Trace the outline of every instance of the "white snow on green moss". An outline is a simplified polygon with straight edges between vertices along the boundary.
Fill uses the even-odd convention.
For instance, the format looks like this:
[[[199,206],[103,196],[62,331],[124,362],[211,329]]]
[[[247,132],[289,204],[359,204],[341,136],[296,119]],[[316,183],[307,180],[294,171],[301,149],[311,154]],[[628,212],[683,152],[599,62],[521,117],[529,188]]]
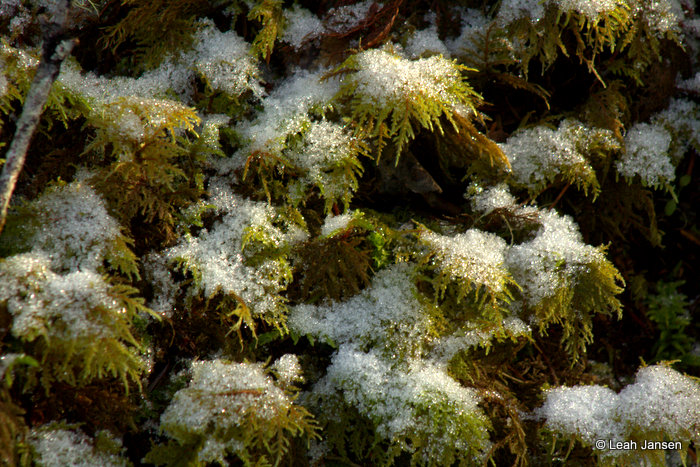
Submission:
[[[375,49],[370,49],[359,53],[356,57],[357,70],[352,76],[353,81],[357,84],[355,99],[363,104],[383,108],[388,106],[390,102],[401,104],[415,95],[421,95],[425,100],[449,104],[455,104],[449,87],[456,86],[462,79],[460,72],[453,62],[440,56],[435,56],[412,61],[385,50]]]
[[[119,76],[109,78],[89,72],[84,74],[75,61],[69,60],[63,63],[60,74],[57,81],[77,95],[81,96],[95,106],[105,105],[126,97],[134,97],[163,99],[168,97],[168,91],[172,90],[186,103],[190,103],[195,83],[195,73],[201,73],[213,89],[227,93],[235,98],[250,90],[255,96],[262,96],[264,91],[259,82],[259,72],[256,61],[249,53],[250,46],[233,31],[221,33],[210,20],[201,20],[192,50],[173,56],[166,57],[158,68],[144,72],[139,78],[134,78]]]
[[[40,251],[12,256],[0,262],[0,303],[4,303],[9,313],[13,316],[12,333],[16,337],[31,341],[41,335],[67,340],[81,338],[112,337],[111,323],[96,319],[94,309],[106,311],[116,317],[125,312],[108,293],[109,287],[102,276],[93,271],[75,271],[64,275],[56,274],[50,270],[51,262],[49,257]]]
[[[315,305],[303,304],[295,306],[290,312],[288,323],[289,328],[300,335],[308,334],[321,339],[330,340],[338,344],[351,342],[360,345],[378,345],[388,348],[402,347],[414,352],[425,338],[430,324],[430,320],[417,298],[417,292],[411,278],[412,268],[406,264],[398,264],[389,268],[379,271],[369,286],[359,294],[345,301],[333,303],[329,305]]]
[[[562,173],[575,174],[577,179],[587,180],[595,176],[593,169],[587,159],[592,144],[613,148],[619,147],[611,131],[586,127],[576,119],[567,119],[561,122],[557,131],[545,126],[540,126],[516,132],[506,142],[499,145],[511,163],[512,174],[516,182],[534,191],[540,190]]]
[[[578,227],[570,216],[560,215],[554,210],[540,211],[539,218],[541,226],[533,238],[520,244],[509,247],[505,255],[508,268],[517,282],[523,289],[523,293],[530,304],[536,304],[545,298],[551,296],[562,287],[569,287],[578,274],[587,271],[587,265],[595,262],[604,261],[604,256],[598,249],[583,243]]]
[[[700,383],[666,366],[657,365],[643,368],[637,372],[635,383],[627,386],[618,394],[611,390],[600,386],[583,386],[554,388],[547,391],[544,405],[536,412],[545,419],[548,428],[565,436],[576,435],[589,445],[600,439],[618,441],[626,441],[632,439],[645,439],[651,441],[661,434],[665,439],[687,443],[700,437]],[[622,451],[604,451],[602,455],[617,455]]]
[[[373,421],[380,436],[390,441],[417,438],[427,443],[421,448],[420,458],[423,463],[439,462],[446,451],[456,451],[459,457],[469,457],[482,460],[490,445],[486,428],[488,422],[478,407],[480,399],[475,389],[463,387],[449,376],[444,367],[423,361],[411,361],[406,368],[396,368],[373,352],[365,353],[350,345],[342,345],[334,356],[325,376],[314,388],[316,395],[333,397],[336,393],[340,393],[345,403]]]
[[[671,99],[667,108],[653,115],[651,120],[654,124],[663,126],[672,136],[669,153],[673,165],[677,165],[691,146],[700,150],[700,106],[694,102],[688,99]]]
[[[494,186],[484,188],[476,184],[472,184],[469,188],[466,196],[471,202],[472,209],[480,214],[485,216],[498,209],[504,209],[513,208],[517,205],[515,197],[511,195],[508,186],[503,183]]]
[[[305,193],[312,186],[318,187],[323,198],[327,200],[339,200],[345,198],[356,188],[356,184],[351,175],[361,167],[357,159],[359,141],[353,137],[351,131],[340,124],[330,122],[325,120],[310,123],[304,134],[303,140],[300,145],[289,151],[285,151],[285,155],[291,163],[302,169],[302,174],[289,187],[293,201],[303,199]]]
[[[444,42],[439,38],[436,25],[433,25],[425,29],[417,31],[408,39],[405,49],[405,53],[411,58],[418,58],[425,54],[439,54],[449,58],[450,54]]]
[[[304,380],[300,363],[298,357],[293,354],[285,354],[273,363],[270,368],[277,377],[278,382],[284,386],[291,384],[295,382],[300,382]]]
[[[250,45],[233,31],[220,32],[211,20],[199,20],[202,26],[196,36],[196,43],[193,51],[187,53],[181,57],[182,61],[204,75],[208,83],[213,89],[224,92],[235,97],[240,95],[249,90],[259,97],[263,94],[263,89],[258,82],[258,72],[257,63],[250,53]]]
[[[35,229],[31,239],[32,247],[45,251],[49,257],[55,270],[97,270],[114,247],[114,241],[121,235],[119,224],[108,214],[103,200],[86,182],[76,181],[70,184],[50,188],[32,203],[41,225]]]
[[[618,404],[618,395],[609,388],[598,386],[579,386],[575,387],[563,387],[551,389],[546,392],[546,399],[544,405],[539,409],[539,413],[545,418],[547,427],[554,431],[568,435],[578,435],[586,444],[592,444],[599,439],[618,441],[623,441],[624,424],[615,417]]]
[[[321,236],[328,237],[335,233],[346,230],[349,223],[355,216],[356,212],[349,211],[347,213],[339,215],[333,215],[329,214],[326,218],[321,228]]]
[[[266,244],[275,247],[280,247],[289,242],[298,240],[303,233],[291,227],[286,233],[271,223],[277,217],[274,209],[266,203],[248,200],[234,193],[221,182],[217,181],[208,188],[211,195],[210,201],[223,216],[209,230],[203,229],[196,238],[187,234],[179,244],[164,252],[170,261],[178,260],[183,261],[200,277],[197,290],[202,291],[207,298],[220,291],[226,294],[234,294],[241,298],[254,314],[263,314],[278,310],[281,304],[281,299],[278,294],[285,288],[288,280],[287,272],[278,259],[268,259],[254,266],[247,265],[243,245],[244,235],[254,232],[263,236]]]
[[[182,444],[200,439],[205,440],[205,444],[198,454],[198,461],[225,463],[226,453],[233,453],[245,449],[244,440],[229,434],[231,430],[243,428],[249,419],[264,420],[273,420],[292,405],[292,401],[281,389],[274,385],[272,379],[264,373],[261,364],[227,362],[222,360],[192,362],[192,379],[187,387],[178,391],[161,417],[161,429],[169,436]]]
[[[504,264],[505,258],[504,254],[507,246],[505,240],[492,233],[475,229],[471,229],[466,232],[452,236],[445,236],[430,232],[421,233],[421,239],[436,253],[438,264],[438,269],[446,274],[454,281],[472,283],[476,288],[484,287],[493,292],[501,292],[504,287],[504,279],[510,275]]]
[[[291,9],[284,10],[284,15],[287,22],[283,33],[280,40],[289,44],[295,49],[299,49],[306,43],[318,37],[324,33],[324,27],[322,21],[310,11],[295,4]]]
[[[670,133],[662,126],[645,123],[637,123],[629,129],[625,137],[625,153],[616,163],[616,167],[619,174],[628,179],[633,179],[638,175],[644,185],[657,187],[667,185],[675,179],[675,169],[669,156],[669,152],[672,139]]]
[[[40,427],[32,430],[28,438],[29,444],[34,448],[36,455],[35,459],[36,465],[43,467],[63,467],[67,466],[76,467],[125,467],[130,464],[124,459],[113,453],[101,452],[95,447],[93,439],[80,432],[59,428]],[[111,444],[120,445],[120,441],[110,438]]]
[[[430,354],[435,360],[445,364],[461,351],[464,351],[479,346],[485,347],[489,346],[494,338],[502,339],[507,338],[516,338],[519,336],[531,336],[531,327],[515,316],[509,316],[504,319],[500,327],[496,327],[486,330],[477,328],[465,330],[461,330],[451,335],[440,338],[435,344]]]
[[[310,123],[309,112],[313,110],[319,113],[328,107],[332,98],[338,90],[338,80],[330,79],[321,81],[322,72],[301,71],[285,80],[263,101],[264,111],[252,122],[245,122],[241,124],[237,128],[249,144],[243,152],[246,158],[251,151],[267,151],[278,155],[285,146],[285,141],[288,135],[297,133]],[[246,162],[244,157],[239,163]]]

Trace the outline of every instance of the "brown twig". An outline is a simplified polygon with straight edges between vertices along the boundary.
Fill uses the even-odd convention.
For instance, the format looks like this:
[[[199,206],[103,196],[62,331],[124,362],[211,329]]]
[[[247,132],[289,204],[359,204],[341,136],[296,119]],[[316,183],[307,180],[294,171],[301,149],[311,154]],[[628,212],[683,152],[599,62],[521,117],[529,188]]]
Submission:
[[[70,53],[76,41],[66,38],[66,21],[70,17],[69,8],[69,0],[62,0],[62,8],[58,9],[62,14],[52,15],[45,25],[44,37],[42,49],[42,56],[27,96],[11,143],[5,157],[6,161],[0,176],[0,234],[5,224],[10,200],[25,160],[27,151],[53,84],[60,71],[61,63]]]

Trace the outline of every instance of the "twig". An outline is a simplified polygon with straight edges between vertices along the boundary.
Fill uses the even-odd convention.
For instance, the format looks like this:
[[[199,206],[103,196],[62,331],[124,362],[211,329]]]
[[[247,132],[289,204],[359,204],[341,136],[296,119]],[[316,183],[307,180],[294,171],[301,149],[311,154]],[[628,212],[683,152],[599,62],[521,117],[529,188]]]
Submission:
[[[61,14],[50,17],[45,26],[44,37],[42,49],[42,56],[19,118],[14,136],[6,155],[6,162],[0,176],[0,234],[4,227],[11,197],[25,160],[28,148],[39,121],[53,83],[58,75],[62,61],[69,55],[76,41],[65,39],[65,27],[68,16],[69,0],[62,0],[62,8],[57,9]]]

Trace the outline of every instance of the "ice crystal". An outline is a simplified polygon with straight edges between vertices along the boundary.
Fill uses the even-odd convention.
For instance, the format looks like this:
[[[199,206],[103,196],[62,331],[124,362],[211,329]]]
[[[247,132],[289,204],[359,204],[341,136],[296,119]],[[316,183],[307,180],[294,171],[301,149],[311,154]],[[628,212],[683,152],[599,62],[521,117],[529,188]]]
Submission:
[[[187,234],[179,244],[164,252],[169,260],[182,260],[197,271],[201,278],[199,289],[208,297],[220,291],[226,294],[232,293],[240,297],[255,314],[265,314],[278,309],[281,303],[278,294],[286,286],[286,274],[278,260],[268,259],[255,266],[247,265],[242,241],[248,232],[258,232],[265,237],[268,244],[277,247],[299,238],[299,232],[291,228],[287,234],[271,223],[276,216],[274,209],[266,203],[250,201],[235,194],[226,187],[222,181],[211,185],[209,190],[211,195],[210,201],[223,216],[211,228],[202,230],[196,238]]]
[[[696,439],[700,432],[698,409],[700,405],[700,384],[666,366],[657,365],[643,368],[637,372],[635,383],[627,386],[618,394],[607,388],[596,386],[562,387],[547,391],[545,403],[537,412],[546,419],[546,425],[551,429],[565,435],[576,435],[590,445],[599,439],[618,441],[629,440],[633,436],[646,438],[661,432],[669,440],[680,441]],[[612,450],[608,454],[621,454]]]
[[[66,466],[81,467],[125,467],[130,464],[124,459],[112,453],[99,451],[93,445],[93,440],[83,433],[55,427],[40,427],[32,430],[28,439],[30,445],[35,449],[37,465],[45,467],[62,467]],[[120,446],[121,442],[110,437],[112,443]]]
[[[554,130],[545,126],[540,126],[520,131],[511,136],[505,143],[499,145],[510,161],[514,178],[518,183],[528,187],[533,192],[545,187],[547,182],[553,181],[560,175],[567,175],[586,186],[595,178],[595,174],[586,156],[592,143],[596,142],[611,147],[617,146],[611,131],[588,128],[575,119],[567,119],[561,122],[558,129]]]
[[[32,245],[48,254],[55,270],[96,270],[101,266],[115,239],[121,235],[118,223],[108,214],[103,200],[86,182],[76,181],[67,185],[50,188],[33,203],[41,222],[32,238]]]
[[[40,335],[51,335],[63,340],[108,337],[112,335],[110,324],[94,319],[93,310],[97,309],[104,310],[117,316],[125,312],[107,292],[109,288],[102,276],[93,271],[74,271],[62,276],[50,270],[50,258],[41,252],[33,252],[13,256],[0,263],[0,303],[4,303],[9,313],[13,315],[12,332],[14,336],[30,341]]]
[[[532,239],[509,248],[505,255],[507,265],[529,302],[535,304],[552,295],[561,287],[570,286],[578,273],[586,271],[588,264],[604,260],[603,255],[595,248],[582,242],[582,237],[571,216],[562,216],[553,211],[541,211],[539,215],[541,226]]]
[[[700,148],[700,106],[691,100],[685,99],[671,99],[667,108],[652,117],[652,122],[657,125],[662,125],[672,136],[669,154],[674,165],[680,161],[689,147]],[[700,85],[700,77],[698,81]]]
[[[512,208],[516,206],[516,201],[515,197],[511,195],[507,185],[502,183],[488,188],[483,188],[475,184],[470,187],[466,197],[471,201],[472,209],[480,214],[485,216],[498,209]]]
[[[405,264],[398,264],[377,273],[370,286],[349,300],[328,305],[298,305],[289,312],[288,327],[300,334],[308,334],[337,343],[376,344],[390,348],[401,346],[410,348],[416,347],[424,337],[430,324],[429,317],[422,311],[422,307],[416,296],[417,292],[411,278],[411,267]]]
[[[620,160],[615,163],[618,171],[622,176],[631,179],[638,175],[644,184],[650,186],[667,185],[675,179],[675,170],[668,154],[672,139],[670,133],[661,126],[644,123],[637,123],[629,129],[625,137],[626,151]]]
[[[504,285],[504,278],[509,275],[504,265],[505,259],[506,242],[495,234],[475,229],[471,229],[464,233],[451,236],[443,236],[429,231],[420,236],[437,255],[438,259],[438,269],[444,272],[454,281],[472,283],[478,288],[484,287],[494,292],[502,292]]]
[[[308,10],[295,5],[291,8],[284,11],[287,22],[284,32],[280,39],[289,44],[295,49],[301,48],[305,43],[318,37],[325,31],[322,22],[318,17]]]
[[[293,402],[281,389],[274,385],[270,377],[265,375],[260,364],[237,363],[220,360],[192,362],[192,379],[187,387],[178,391],[161,417],[161,429],[171,437],[183,445],[200,436],[206,443],[198,453],[198,461],[203,462],[223,462],[228,452],[234,453],[245,448],[243,441],[237,437],[226,436],[227,432],[245,425],[250,417],[266,420],[271,420],[290,407]]]

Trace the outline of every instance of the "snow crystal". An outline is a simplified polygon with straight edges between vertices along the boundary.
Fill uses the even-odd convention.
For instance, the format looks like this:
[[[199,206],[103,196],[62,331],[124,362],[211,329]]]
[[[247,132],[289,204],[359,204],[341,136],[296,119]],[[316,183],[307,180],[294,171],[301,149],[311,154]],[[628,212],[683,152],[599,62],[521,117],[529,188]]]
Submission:
[[[645,185],[656,186],[667,184],[675,180],[675,170],[668,154],[672,139],[670,133],[664,128],[658,125],[653,125],[645,123],[637,123],[629,129],[625,137],[626,152],[616,163],[617,170],[623,176],[630,179],[638,175]]]
[[[220,181],[215,179],[211,183],[209,189],[211,196],[209,203],[224,215],[208,230],[203,228],[198,237],[186,235],[180,243],[164,252],[169,261],[180,259],[195,268],[201,276],[201,288],[206,296],[211,296],[220,290],[225,294],[233,293],[242,298],[254,314],[262,314],[275,311],[281,302],[277,295],[285,286],[284,272],[277,260],[266,260],[255,266],[247,265],[243,250],[243,237],[249,232],[258,232],[264,235],[269,245],[281,246],[285,243],[297,240],[300,236],[297,230],[291,229],[288,234],[271,224],[275,216],[274,209],[266,203],[247,200],[235,194]]]
[[[313,389],[319,394],[332,394],[337,390],[341,391],[346,404],[356,409],[362,414],[372,419],[377,425],[377,433],[384,438],[393,439],[418,433],[428,435],[428,445],[424,450],[425,460],[438,457],[446,446],[459,451],[475,450],[476,439],[460,439],[455,436],[455,427],[431,424],[431,418],[439,416],[440,404],[447,404],[453,416],[474,418],[483,420],[483,416],[478,408],[479,399],[476,390],[462,386],[448,375],[444,367],[423,361],[412,361],[404,371],[397,370],[374,353],[365,353],[349,345],[342,345],[334,356],[325,376]],[[479,426],[473,435],[487,445],[487,431]]]
[[[451,61],[439,56],[434,56],[412,61],[384,50],[376,49],[369,49],[356,55],[357,70],[351,77],[357,85],[355,99],[361,100],[363,104],[384,108],[391,102],[403,103],[413,95],[421,94],[428,101],[443,102],[450,99],[449,87],[458,83],[462,79],[459,71]]]
[[[292,403],[288,396],[279,388],[274,385],[270,377],[265,375],[260,364],[238,363],[219,360],[192,362],[192,379],[187,387],[178,391],[161,417],[161,429],[173,438],[183,444],[194,436],[201,437],[207,441],[203,449],[198,452],[199,462],[223,462],[227,452],[235,452],[244,448],[243,441],[226,434],[233,428],[241,425],[252,413],[257,419],[271,420],[290,407]]]
[[[398,264],[389,268],[379,271],[373,279],[372,284],[360,293],[346,301],[325,305],[298,305],[292,308],[288,320],[289,328],[302,335],[309,334],[325,339],[330,339],[337,343],[353,342],[370,344],[378,341],[383,345],[390,347],[393,340],[400,345],[418,345],[425,336],[430,323],[428,317],[422,310],[422,306],[416,297],[417,292],[411,278],[412,268],[406,264]]]
[[[303,381],[302,370],[297,356],[293,354],[285,354],[277,360],[271,365],[271,369],[276,375],[279,382],[284,385],[288,385],[296,381]]]
[[[579,273],[587,270],[587,265],[604,260],[603,255],[595,248],[582,242],[582,237],[571,216],[561,216],[553,210],[539,212],[539,218],[541,225],[534,238],[521,244],[509,247],[505,254],[506,262],[517,283],[523,288],[523,292],[530,303],[535,304],[552,295],[563,286],[567,285]]]
[[[349,212],[341,215],[334,216],[329,214],[326,218],[321,228],[321,236],[327,237],[332,235],[332,234],[346,229],[349,223],[354,217],[355,213]]]
[[[41,220],[41,227],[37,228],[32,240],[32,245],[48,253],[54,269],[59,270],[91,269],[96,270],[102,265],[105,255],[112,246],[114,240],[121,235],[119,225],[108,213],[103,200],[86,182],[74,181],[73,183],[48,189],[33,204]]]
[[[128,465],[127,461],[111,453],[99,452],[94,448],[92,439],[82,433],[60,428],[47,429],[43,427],[32,429],[28,439],[29,443],[35,450],[37,457],[37,465],[45,467],[62,467],[66,466],[79,467],[100,467],[117,466],[124,467]],[[121,445],[120,441],[112,439],[116,444]]]
[[[418,58],[422,55],[427,53],[432,54],[440,54],[449,57],[450,54],[446,46],[439,38],[437,30],[437,26],[434,25],[426,29],[415,32],[408,41],[405,48],[405,53],[412,58]]]
[[[611,147],[617,145],[610,130],[593,129],[586,127],[578,121],[573,119],[567,119],[561,122],[558,129],[554,130],[545,126],[540,126],[516,132],[506,142],[499,145],[511,163],[513,177],[519,183],[535,190],[543,187],[547,181],[553,181],[561,172],[572,171],[579,173],[583,177],[595,173],[585,157],[589,145],[595,139]]]
[[[483,286],[493,292],[499,292],[503,290],[504,278],[508,276],[508,272],[504,265],[505,259],[506,242],[495,234],[475,229],[471,229],[464,233],[451,236],[445,236],[430,232],[423,233],[421,237],[437,255],[439,269],[450,276],[451,280],[459,282],[469,282],[478,287]]]
[[[460,34],[457,38],[445,40],[446,46],[452,56],[458,56],[463,55],[464,51],[473,49],[472,40],[479,40],[477,35],[485,33],[492,19],[486,17],[479,9],[469,9],[455,8],[461,20],[461,29]]]
[[[351,5],[346,5],[330,9],[328,11],[324,22],[328,31],[338,34],[343,34],[357,27],[367,16],[372,6],[375,2],[372,0],[365,0]]]
[[[578,435],[587,443],[592,444],[598,439],[621,441],[630,439],[633,434],[654,435],[661,433],[667,440],[682,441],[696,436],[700,430],[700,384],[666,366],[657,365],[643,368],[637,372],[635,383],[627,386],[618,394],[607,388],[599,386],[584,386],[555,388],[547,391],[544,405],[538,410],[538,414],[545,417],[547,427],[566,435]],[[607,454],[616,455],[615,450]]]
[[[96,321],[93,314],[95,309],[105,310],[116,315],[124,314],[124,310],[108,294],[108,285],[100,275],[93,271],[75,271],[62,276],[50,271],[50,258],[36,249],[34,252],[16,255],[6,259],[0,264],[0,303],[4,302],[9,312],[13,315],[12,332],[14,336],[32,340],[38,335],[47,333],[61,339],[90,338],[97,338],[111,335],[109,324]]]
[[[252,123],[242,123],[237,128],[241,135],[251,143],[238,155],[241,166],[250,152],[263,150],[279,154],[285,146],[285,140],[288,135],[298,133],[310,120],[307,113],[313,109],[322,109],[328,106],[339,87],[339,83],[337,79],[320,80],[323,74],[321,71],[316,72],[300,71],[286,80],[267,97],[263,100],[264,110]]]
[[[622,422],[615,419],[615,414],[619,402],[617,394],[609,388],[598,386],[579,386],[577,387],[563,387],[552,389],[546,392],[546,399],[544,404],[538,411],[547,421],[547,426],[551,429],[561,433],[578,435],[585,443],[592,444],[599,439],[618,441],[623,441],[624,426]]]
[[[289,44],[297,50],[303,46],[308,41],[318,37],[325,31],[322,22],[318,17],[308,10],[295,5],[290,9],[285,10],[284,13],[287,23],[284,32],[280,38],[280,40]]]
[[[475,185],[470,186],[467,197],[471,200],[471,205],[473,210],[485,216],[498,209],[512,208],[516,206],[516,198],[510,194],[508,186],[503,183],[498,185],[486,188]]]
[[[545,2],[542,0],[502,0],[497,16],[498,20],[506,24],[510,23],[522,17],[528,17],[533,23],[538,21],[544,17],[545,9]]]
[[[447,363],[459,352],[475,347],[488,345],[494,337],[503,337],[514,338],[518,336],[527,336],[531,335],[531,328],[524,322],[520,319],[514,316],[510,316],[505,318],[501,324],[501,328],[495,328],[488,330],[482,330],[477,328],[466,331],[462,330],[448,336],[442,338],[434,345],[431,355],[438,361],[442,363]]]

